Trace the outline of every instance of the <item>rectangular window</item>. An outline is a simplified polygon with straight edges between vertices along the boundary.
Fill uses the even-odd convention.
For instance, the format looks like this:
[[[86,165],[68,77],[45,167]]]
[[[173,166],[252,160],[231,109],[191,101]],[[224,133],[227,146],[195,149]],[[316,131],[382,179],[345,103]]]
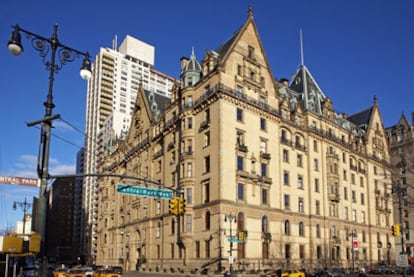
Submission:
[[[244,167],[243,168],[244,162],[244,158],[241,156],[237,156],[237,170],[242,171],[243,171]]]
[[[248,58],[253,59],[254,59],[254,48],[250,46],[248,46]]]
[[[314,159],[314,171],[318,171],[319,170],[318,159]]]
[[[193,121],[191,117],[190,116],[187,120],[187,127],[188,129],[192,129],[193,125]]]
[[[285,259],[289,259],[290,261],[291,255],[291,249],[290,244],[285,244]]]
[[[357,192],[353,191],[351,193],[352,197],[351,195],[352,198],[352,202],[355,203],[356,203],[356,193]]]
[[[262,204],[268,204],[268,190],[265,188],[263,188],[262,191]]]
[[[317,140],[313,140],[313,148],[314,152],[318,152],[318,144]]]
[[[304,202],[303,198],[299,198],[298,203],[298,212],[299,212],[303,213],[304,211]]]
[[[192,233],[192,216],[193,215],[189,214],[184,215],[186,216],[186,231],[190,233],[191,231]]]
[[[262,130],[266,130],[266,120],[264,118],[260,118],[260,129]]]
[[[210,258],[210,240],[206,240],[205,243],[205,256],[206,258]]]
[[[298,176],[298,187],[299,189],[303,189],[303,176],[299,175]]]
[[[241,98],[243,94],[243,87],[242,87],[238,85],[237,84],[236,91],[237,97]]]
[[[261,163],[261,176],[263,177],[267,176],[267,164],[265,163]]]
[[[297,166],[299,167],[303,167],[302,160],[302,156],[303,155],[299,154],[297,156]]]
[[[195,243],[195,254],[196,258],[200,258],[200,243],[201,242],[197,241]]]
[[[352,210],[352,221],[354,221],[355,223],[356,219],[356,210]]]
[[[267,141],[265,140],[261,140],[260,143],[260,152],[263,153],[267,153]]]
[[[237,118],[236,116],[237,121],[243,121],[243,110],[239,108],[237,108]]]
[[[283,184],[285,185],[289,185],[289,172],[285,171],[284,170],[283,179]]]
[[[244,185],[242,183],[238,183],[238,191],[237,189],[238,200],[244,200]]]
[[[299,258],[303,260],[305,259],[305,247],[304,245],[300,245],[299,248]]]
[[[204,173],[206,173],[210,172],[210,156],[206,156],[204,159]]]
[[[361,204],[361,205],[365,205],[365,198],[364,193],[361,193],[360,196],[361,200],[360,198]]]
[[[285,194],[284,197],[284,208],[288,210],[290,209],[290,199],[289,195]]]
[[[187,177],[192,177],[192,163],[188,163],[187,166]]]
[[[320,215],[320,201],[318,200],[316,200],[315,207],[315,211],[317,215]]]
[[[243,146],[244,144],[244,132],[240,131],[237,131],[236,136],[236,142],[238,146]]]
[[[187,188],[186,191],[186,196],[187,196],[186,200],[187,204],[192,204],[192,188]]]
[[[204,147],[209,146],[210,144],[210,132],[206,132],[204,135]]]
[[[237,65],[237,74],[240,76],[242,76],[242,66],[241,65]]]
[[[204,186],[204,203],[206,203],[210,202],[210,188],[209,183],[205,183]]]
[[[348,200],[348,196],[347,189],[348,188],[344,187],[344,200]]]
[[[317,178],[315,178],[314,183],[315,188],[315,192],[320,192],[320,190],[319,179]]]
[[[175,243],[171,243],[170,245],[171,253],[171,258],[174,259],[175,253],[174,254],[175,247]]]
[[[283,162],[284,162],[288,163],[289,161],[289,154],[288,150],[284,149],[283,150]]]

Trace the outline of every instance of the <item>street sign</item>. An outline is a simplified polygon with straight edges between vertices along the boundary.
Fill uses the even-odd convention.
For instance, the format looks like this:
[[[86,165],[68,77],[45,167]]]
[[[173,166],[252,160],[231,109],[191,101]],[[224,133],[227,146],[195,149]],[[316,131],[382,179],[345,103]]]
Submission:
[[[408,258],[407,254],[400,254],[399,262],[398,266],[403,267],[408,267],[410,266],[408,262]],[[398,264],[398,261],[397,262]]]
[[[168,199],[172,199],[173,197],[173,191],[169,190],[153,189],[149,188],[132,186],[128,185],[121,184],[117,184],[117,192],[125,194],[127,194],[139,196],[157,198]]]
[[[229,237],[228,236],[227,241],[235,243],[243,243],[243,240],[240,240],[235,237]]]

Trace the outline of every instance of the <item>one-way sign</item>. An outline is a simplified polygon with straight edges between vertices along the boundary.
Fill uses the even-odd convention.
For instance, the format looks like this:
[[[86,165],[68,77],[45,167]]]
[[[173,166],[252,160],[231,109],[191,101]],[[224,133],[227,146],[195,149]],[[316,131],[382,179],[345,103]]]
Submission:
[[[128,185],[121,184],[117,184],[117,192],[125,194],[127,194],[139,196],[157,198],[168,199],[172,199],[174,193],[170,190],[153,189],[149,188],[132,186]]]

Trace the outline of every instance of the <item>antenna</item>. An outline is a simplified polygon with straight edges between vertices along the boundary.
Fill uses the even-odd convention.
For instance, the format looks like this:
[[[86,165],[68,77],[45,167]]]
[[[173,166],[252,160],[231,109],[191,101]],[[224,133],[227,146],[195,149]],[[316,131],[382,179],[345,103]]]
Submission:
[[[301,66],[305,65],[304,64],[304,60],[303,45],[303,40],[302,33],[302,29],[300,29],[300,43],[301,59]]]

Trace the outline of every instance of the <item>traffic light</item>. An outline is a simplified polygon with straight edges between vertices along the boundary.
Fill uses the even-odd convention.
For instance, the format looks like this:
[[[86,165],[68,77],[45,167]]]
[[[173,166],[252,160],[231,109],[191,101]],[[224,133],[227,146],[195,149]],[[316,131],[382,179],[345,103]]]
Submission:
[[[400,236],[400,224],[393,224],[391,228],[392,232],[392,235],[395,236]]]
[[[243,231],[239,231],[241,232],[238,232],[238,239],[242,241],[246,240],[245,239],[245,233]]]
[[[179,198],[175,197],[169,200],[169,210],[170,214],[178,215],[179,213],[179,209],[178,211],[179,207],[178,199]]]
[[[186,204],[186,202],[184,198],[182,197],[177,198],[178,200],[178,214],[182,215],[185,214]]]

